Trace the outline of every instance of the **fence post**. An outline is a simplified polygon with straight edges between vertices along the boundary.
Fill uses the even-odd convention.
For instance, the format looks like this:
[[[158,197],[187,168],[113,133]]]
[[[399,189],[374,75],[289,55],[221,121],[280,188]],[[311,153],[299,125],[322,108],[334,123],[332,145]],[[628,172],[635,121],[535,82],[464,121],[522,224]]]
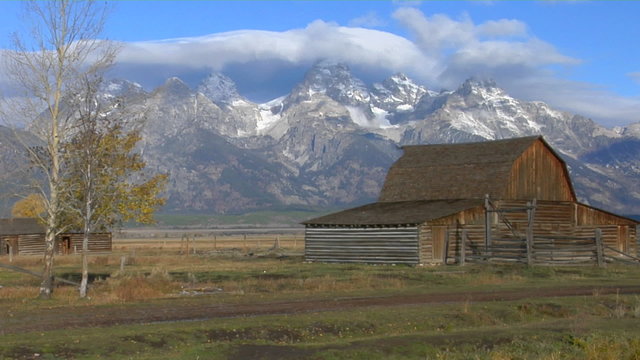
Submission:
[[[10,243],[8,246],[9,246],[8,251],[9,249],[9,262],[12,263],[13,259],[13,247]]]
[[[490,249],[492,241],[491,226],[491,207],[489,199],[489,194],[485,194],[485,205],[484,203],[485,211],[485,253],[490,256],[489,247]]]
[[[444,264],[446,265],[448,260],[449,246],[449,242],[450,230],[446,229],[448,230],[445,232],[444,246],[443,263]]]
[[[461,243],[460,250],[460,261],[459,265],[464,267],[465,263],[466,251],[467,231],[468,230],[464,229],[462,231]]]
[[[279,235],[276,235],[275,244],[275,249],[279,249],[280,247],[280,240]]]
[[[123,272],[125,267],[126,258],[125,256],[121,256],[120,263],[120,271]]]
[[[214,234],[213,238],[213,242],[214,250],[217,250],[217,235]]]
[[[248,252],[247,241],[247,235],[245,234],[243,234],[243,244],[245,252]]]
[[[598,267],[603,267],[604,265],[604,256],[603,251],[604,253],[602,238],[602,231],[600,228],[596,228],[595,233],[596,255],[597,253],[597,263]]]
[[[534,211],[531,202],[527,202],[527,212],[528,224],[526,234],[526,243],[527,265],[531,266],[533,263],[533,221]]]

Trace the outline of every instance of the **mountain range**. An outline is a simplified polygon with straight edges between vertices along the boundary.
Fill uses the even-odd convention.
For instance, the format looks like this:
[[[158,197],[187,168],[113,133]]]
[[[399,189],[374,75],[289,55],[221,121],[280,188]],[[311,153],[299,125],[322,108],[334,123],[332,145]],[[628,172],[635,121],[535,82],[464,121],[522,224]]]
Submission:
[[[323,61],[312,67],[290,93],[266,103],[254,103],[239,93],[232,79],[220,73],[209,74],[196,88],[191,88],[175,76],[153,91],[145,91],[140,85],[124,80],[111,80],[103,85],[101,97],[119,99],[128,113],[144,117],[140,149],[149,170],[170,173],[166,196],[168,200],[164,213],[238,213],[255,210],[345,207],[374,200],[377,196],[389,166],[401,155],[402,145],[480,141],[542,134],[568,164],[577,194],[581,201],[606,210],[627,214],[640,214],[640,123],[618,128],[608,129],[585,117],[554,109],[542,102],[528,102],[513,98],[491,80],[469,79],[454,90],[434,91],[416,83],[401,73],[373,84],[366,84],[353,75],[346,64]]]

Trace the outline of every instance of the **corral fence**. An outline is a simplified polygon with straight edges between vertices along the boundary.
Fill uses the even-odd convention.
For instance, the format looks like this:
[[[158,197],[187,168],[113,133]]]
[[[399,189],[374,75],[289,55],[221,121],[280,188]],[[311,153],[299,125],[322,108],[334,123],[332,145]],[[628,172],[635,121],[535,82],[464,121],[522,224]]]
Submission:
[[[629,263],[640,264],[640,259],[605,244],[602,240],[602,233],[601,229],[596,229],[593,237],[545,236],[533,236],[492,239],[491,243],[478,247],[470,243],[466,230],[462,230],[460,235],[457,254],[455,259],[450,259],[461,265],[469,262],[476,263],[498,262],[503,263],[522,263],[530,265],[562,265],[595,264],[599,266],[604,266],[606,262],[619,261]],[[446,264],[448,259],[444,259]],[[448,240],[446,246],[449,246]]]

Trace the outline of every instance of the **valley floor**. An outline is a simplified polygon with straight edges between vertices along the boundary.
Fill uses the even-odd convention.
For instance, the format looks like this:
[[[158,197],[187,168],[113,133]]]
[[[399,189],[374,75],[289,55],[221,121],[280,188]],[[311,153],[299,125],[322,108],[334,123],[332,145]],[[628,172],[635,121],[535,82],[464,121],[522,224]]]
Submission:
[[[304,263],[297,247],[273,249],[270,236],[258,243],[247,243],[248,248],[207,249],[202,242],[188,256],[177,240],[117,241],[114,253],[91,257],[92,280],[91,299],[78,299],[74,287],[58,286],[51,301],[36,300],[38,279],[0,269],[0,359],[458,359],[640,359],[640,267],[610,264],[606,267],[530,267],[513,265],[425,267],[387,266]],[[74,279],[79,273],[79,255],[57,257],[57,276]],[[18,257],[13,264],[37,271],[41,265],[39,257]]]

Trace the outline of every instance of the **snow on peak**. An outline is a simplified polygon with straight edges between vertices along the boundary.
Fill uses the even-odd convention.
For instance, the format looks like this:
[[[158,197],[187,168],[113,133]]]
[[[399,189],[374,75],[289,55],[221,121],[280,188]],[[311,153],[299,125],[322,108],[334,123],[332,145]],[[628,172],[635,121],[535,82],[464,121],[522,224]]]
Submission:
[[[425,94],[431,95],[426,88],[416,84],[412,80],[402,73],[398,73],[388,78],[381,83],[375,83],[372,87],[372,94],[376,105],[387,110],[397,109],[401,109],[405,111],[410,108],[412,109]]]
[[[212,73],[205,79],[201,83],[198,88],[198,91],[215,103],[233,104],[233,103],[242,99],[237,90],[235,82],[228,77],[220,73]]]
[[[127,95],[134,94],[143,93],[144,91],[141,85],[135,82],[125,80],[117,79],[112,79],[101,84],[100,89],[101,93],[106,97],[119,97]]]
[[[349,68],[346,64],[325,60],[319,62],[308,72],[302,85],[302,90],[309,98],[318,93],[324,94],[339,102],[351,105],[366,103],[370,102],[370,95],[365,84],[359,79],[353,76]]]

